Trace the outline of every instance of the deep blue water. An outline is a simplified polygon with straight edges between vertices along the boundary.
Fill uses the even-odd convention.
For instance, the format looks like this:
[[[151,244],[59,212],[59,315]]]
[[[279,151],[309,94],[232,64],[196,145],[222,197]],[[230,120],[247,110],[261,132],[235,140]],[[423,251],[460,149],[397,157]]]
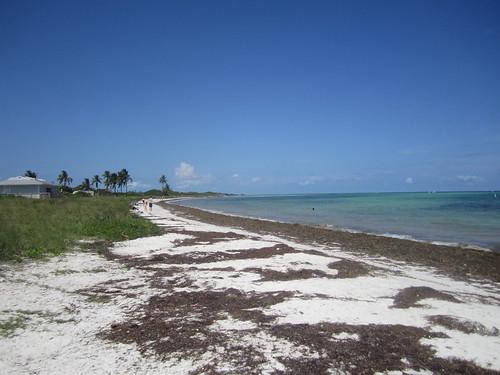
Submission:
[[[500,251],[500,193],[484,192],[442,192],[437,193],[370,193],[348,194],[322,194],[267,196],[245,196],[184,200],[183,205],[245,216],[277,220],[287,222],[323,225],[339,229],[345,229],[394,236],[398,236],[432,242],[442,242],[483,247]]]

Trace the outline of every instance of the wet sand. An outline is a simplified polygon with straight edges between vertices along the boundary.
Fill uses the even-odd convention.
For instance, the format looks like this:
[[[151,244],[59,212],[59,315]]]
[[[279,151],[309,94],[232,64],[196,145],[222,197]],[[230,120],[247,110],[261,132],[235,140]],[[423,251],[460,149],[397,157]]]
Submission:
[[[263,234],[274,234],[290,238],[299,242],[312,243],[317,243],[325,245],[338,244],[345,251],[385,257],[398,261],[414,263],[425,266],[434,267],[450,276],[461,279],[488,279],[496,282],[500,282],[500,254],[492,252],[460,247],[440,245],[395,238],[385,237],[362,233],[354,233],[301,224],[294,224],[254,219],[214,213],[194,208],[182,206],[175,202],[160,202],[159,204],[174,210],[177,215],[193,218],[201,221],[217,225],[236,227]]]

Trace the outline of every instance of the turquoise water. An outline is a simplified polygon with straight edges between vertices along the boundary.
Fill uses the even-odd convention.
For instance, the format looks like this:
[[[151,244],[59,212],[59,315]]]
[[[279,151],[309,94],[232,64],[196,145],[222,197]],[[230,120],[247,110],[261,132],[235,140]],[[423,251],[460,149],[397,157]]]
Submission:
[[[183,205],[233,214],[289,222],[322,225],[339,229],[345,229],[392,236],[398,236],[432,242],[441,242],[484,247],[500,252],[500,193],[484,192],[447,192],[445,193],[374,193],[352,194],[320,194],[269,196],[246,196],[185,200]]]

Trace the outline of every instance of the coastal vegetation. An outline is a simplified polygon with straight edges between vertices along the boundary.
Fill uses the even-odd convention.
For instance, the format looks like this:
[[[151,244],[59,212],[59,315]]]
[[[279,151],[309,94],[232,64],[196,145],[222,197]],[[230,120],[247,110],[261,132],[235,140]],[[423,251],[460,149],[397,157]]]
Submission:
[[[170,191],[170,187],[168,183],[167,179],[165,175],[162,175],[159,180],[159,181],[162,186],[162,192],[164,193],[168,193]]]
[[[111,173],[110,171],[106,170],[102,175],[102,182],[104,185],[106,191],[113,191],[115,194],[120,188],[120,192],[123,192],[123,187],[125,187],[125,192],[128,192],[128,184],[133,181],[133,180],[126,168],[121,170],[115,173]],[[96,185],[96,191],[97,189],[98,183],[102,183],[98,175],[95,175],[92,183]]]
[[[72,187],[73,179],[66,170],[61,170],[57,178],[60,192],[64,195],[79,191],[92,191],[97,195],[120,195],[123,193],[134,197],[153,196],[167,196],[171,197],[192,196],[219,196],[224,194],[212,192],[177,192],[171,189],[170,185],[165,174],[161,175],[158,181],[161,185],[161,189],[152,189],[142,192],[133,191],[129,193],[128,189],[129,183],[134,181],[127,169],[124,168],[119,171],[113,172],[106,170],[101,175],[97,174],[93,175],[92,178],[83,178],[82,183]],[[27,170],[23,175],[27,177],[37,178],[38,174],[31,170]],[[101,183],[104,188],[98,188]]]
[[[99,175],[94,175],[92,179],[92,185],[95,185],[95,189],[98,190],[99,184],[102,183],[102,182]]]
[[[90,179],[85,177],[79,185],[72,187],[73,179],[66,170],[62,170],[57,178],[60,191],[65,195],[80,191],[92,191],[97,195],[103,196],[112,195],[120,196],[123,193],[131,198],[136,197],[149,197],[153,196],[158,197],[160,196],[165,197],[203,197],[229,195],[215,192],[179,192],[172,190],[166,176],[162,174],[158,181],[161,185],[161,189],[152,189],[142,192],[133,191],[131,192],[128,191],[128,185],[133,179],[127,169],[124,168],[117,172],[112,172],[105,170],[102,175],[96,174]],[[37,173],[28,169],[24,175],[28,177],[37,178]],[[104,185],[104,189],[99,189],[100,184]],[[81,194],[81,196],[90,196],[85,194]]]
[[[60,191],[64,193],[70,193],[76,190],[85,190],[87,191],[94,190],[99,193],[99,184],[103,183],[105,188],[104,190],[108,192],[118,193],[118,189],[122,194],[125,187],[125,193],[128,193],[128,184],[133,181],[133,180],[127,169],[124,168],[117,172],[111,172],[107,170],[101,176],[97,174],[92,177],[92,179],[84,178],[80,184],[73,188],[71,186],[73,179],[71,178],[66,170],[62,170],[58,176],[57,181],[60,186]],[[27,172],[32,172],[36,178],[36,172],[26,171],[25,176],[32,177],[32,175],[28,176]],[[95,186],[95,189],[92,187]]]
[[[123,240],[158,234],[160,230],[150,222],[139,217],[130,212],[130,204],[133,198],[122,196],[104,196],[91,199],[80,197],[67,197],[60,199],[37,200],[11,197],[0,198],[0,260],[19,260],[25,258],[38,258],[47,255],[56,255],[75,247],[78,240],[86,239],[97,240]]]
[[[72,178],[70,177],[69,176],[68,172],[64,170],[63,169],[59,175],[58,174],[57,180],[60,185],[65,188],[70,186],[69,185],[72,183]]]
[[[17,197],[0,197],[0,261],[42,257],[48,255],[55,255],[76,247],[78,240],[97,240],[112,241],[136,238],[159,233],[159,229],[151,223],[133,214],[130,209],[131,202],[144,197],[155,197],[214,196],[222,194],[209,192],[205,193],[190,193],[172,191],[164,174],[159,179],[162,189],[154,189],[144,192],[128,192],[128,184],[133,181],[126,168],[116,172],[105,171],[101,176],[97,174],[90,179],[86,178],[77,186],[71,187],[73,179],[65,169],[60,172],[57,179],[62,194],[54,198],[45,200],[29,199]],[[27,169],[24,176],[36,178],[36,172]],[[103,184],[105,189],[99,189],[99,184]]]

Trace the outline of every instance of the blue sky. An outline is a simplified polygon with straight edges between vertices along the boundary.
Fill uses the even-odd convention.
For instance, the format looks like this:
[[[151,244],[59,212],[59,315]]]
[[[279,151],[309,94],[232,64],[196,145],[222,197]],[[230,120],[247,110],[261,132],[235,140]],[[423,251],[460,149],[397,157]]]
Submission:
[[[0,1],[0,179],[21,174],[28,169],[35,170],[43,178],[54,180],[61,169],[66,169],[76,182],[106,170],[129,169],[137,190],[159,187],[158,177],[165,173],[174,189],[254,193],[342,192],[500,189],[500,1],[198,1]]]

